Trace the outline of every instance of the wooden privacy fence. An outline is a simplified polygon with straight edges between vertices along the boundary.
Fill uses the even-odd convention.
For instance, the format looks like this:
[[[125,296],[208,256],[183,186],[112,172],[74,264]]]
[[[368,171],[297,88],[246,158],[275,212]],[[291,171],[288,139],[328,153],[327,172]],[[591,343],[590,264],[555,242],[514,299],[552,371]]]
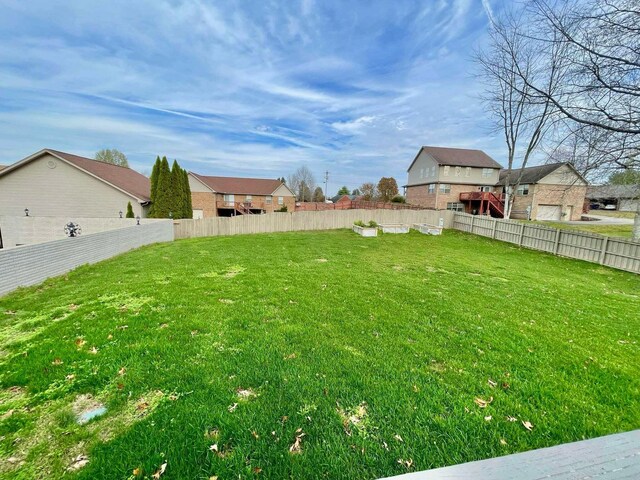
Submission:
[[[453,220],[453,228],[463,231],[511,243],[528,248],[539,250],[561,256],[583,260],[635,273],[640,273],[640,242],[590,233],[571,230],[562,230],[550,227],[488,217],[456,213]]]
[[[329,229],[351,228],[355,220],[361,220],[367,222],[373,220],[379,223],[401,223],[405,224],[422,223],[438,224],[442,217],[446,229],[451,226],[454,212],[448,211],[422,210],[381,210],[347,210],[317,211],[285,213],[274,213],[259,215],[243,215],[232,217],[217,217],[193,220],[189,219],[178,220],[174,221],[175,239],[185,238],[230,235]]]

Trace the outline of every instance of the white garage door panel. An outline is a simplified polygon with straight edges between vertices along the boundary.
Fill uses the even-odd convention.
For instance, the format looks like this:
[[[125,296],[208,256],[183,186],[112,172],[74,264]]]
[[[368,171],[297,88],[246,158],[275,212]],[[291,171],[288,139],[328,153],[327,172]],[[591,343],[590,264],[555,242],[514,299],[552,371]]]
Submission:
[[[539,205],[538,207],[536,220],[559,221],[561,218],[561,205]]]

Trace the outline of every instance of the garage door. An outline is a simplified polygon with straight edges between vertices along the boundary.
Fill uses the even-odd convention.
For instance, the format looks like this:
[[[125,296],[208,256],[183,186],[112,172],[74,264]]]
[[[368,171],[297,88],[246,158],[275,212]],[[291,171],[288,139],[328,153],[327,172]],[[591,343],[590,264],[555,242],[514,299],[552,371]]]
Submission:
[[[561,205],[538,205],[537,214],[536,220],[559,221],[561,218]]]

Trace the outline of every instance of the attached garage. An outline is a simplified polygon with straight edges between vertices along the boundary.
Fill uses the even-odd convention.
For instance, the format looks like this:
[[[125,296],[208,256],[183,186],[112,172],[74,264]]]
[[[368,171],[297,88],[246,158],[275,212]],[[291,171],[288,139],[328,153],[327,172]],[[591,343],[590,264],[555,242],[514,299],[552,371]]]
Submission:
[[[537,214],[535,220],[546,221],[560,221],[561,219],[562,208],[561,205],[538,205]]]

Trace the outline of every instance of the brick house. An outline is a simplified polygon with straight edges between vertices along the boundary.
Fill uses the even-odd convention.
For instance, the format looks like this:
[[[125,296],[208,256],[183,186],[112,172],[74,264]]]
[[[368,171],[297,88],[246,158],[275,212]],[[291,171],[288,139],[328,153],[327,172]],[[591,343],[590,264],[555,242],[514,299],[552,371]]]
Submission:
[[[530,167],[520,170],[513,170],[511,176],[514,184],[521,171],[520,181],[514,196],[511,214],[511,218],[554,221],[580,220],[587,191],[588,182],[570,163],[563,162]],[[500,175],[500,189],[502,192],[507,171],[503,170]]]
[[[188,175],[191,192],[194,218],[205,218],[219,216],[232,216],[246,214],[254,214],[271,213],[287,206],[287,211],[291,212],[295,210],[295,195],[281,180],[271,179],[208,176],[200,175],[190,171]]]
[[[415,157],[408,169],[408,183],[404,186],[407,203],[435,209],[444,209],[471,213],[484,211],[489,208],[502,215],[499,199],[494,193],[501,168],[500,164],[480,150],[423,146]]]

